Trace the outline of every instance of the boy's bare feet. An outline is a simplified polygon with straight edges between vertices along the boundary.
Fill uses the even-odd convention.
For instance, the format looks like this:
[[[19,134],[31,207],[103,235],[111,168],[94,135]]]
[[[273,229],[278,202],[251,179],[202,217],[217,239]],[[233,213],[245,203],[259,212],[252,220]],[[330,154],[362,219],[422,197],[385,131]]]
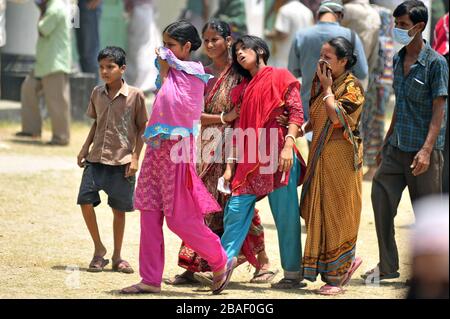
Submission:
[[[160,293],[162,288],[149,285],[147,285],[141,282],[137,284],[121,289],[120,293],[123,294],[141,294]]]

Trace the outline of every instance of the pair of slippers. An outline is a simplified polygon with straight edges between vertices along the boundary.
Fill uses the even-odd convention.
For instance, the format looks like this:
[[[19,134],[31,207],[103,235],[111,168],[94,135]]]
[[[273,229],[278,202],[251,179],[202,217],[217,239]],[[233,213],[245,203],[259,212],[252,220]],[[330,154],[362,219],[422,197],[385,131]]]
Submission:
[[[94,256],[89,265],[88,272],[94,272],[92,273],[102,272],[107,265],[109,264],[109,260],[104,258],[100,256]],[[127,274],[131,274],[135,272],[134,271],[131,266],[127,261],[121,259],[116,261],[115,261],[112,266],[113,271]]]
[[[352,263],[350,268],[343,279],[340,286],[335,286],[327,284],[321,287],[320,289],[316,290],[316,293],[321,295],[328,296],[333,296],[341,294],[343,294],[345,291],[343,287],[347,285],[355,272],[361,265],[362,264],[362,260],[360,257],[356,257],[354,261]]]

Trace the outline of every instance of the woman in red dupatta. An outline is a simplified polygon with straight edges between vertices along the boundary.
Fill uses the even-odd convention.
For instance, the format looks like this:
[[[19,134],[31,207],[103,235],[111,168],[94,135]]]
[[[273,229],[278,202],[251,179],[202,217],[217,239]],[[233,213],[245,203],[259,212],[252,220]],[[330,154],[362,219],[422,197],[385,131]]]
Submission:
[[[240,106],[232,103],[230,96],[231,90],[242,81],[243,77],[231,68],[231,59],[228,52],[232,44],[231,31],[227,23],[213,19],[203,27],[202,34],[206,53],[212,61],[211,65],[205,68],[206,72],[215,76],[208,83],[205,96],[205,105],[201,120],[202,124],[200,138],[201,160],[198,166],[198,172],[200,177],[208,190],[224,209],[229,196],[218,191],[217,187],[219,178],[223,175],[226,167],[225,160],[225,130],[234,122],[238,115],[236,111]],[[265,251],[264,238],[264,231],[258,211],[256,210],[247,236],[238,257],[238,265],[248,261],[256,270],[254,275],[250,282],[255,283],[269,283],[275,276],[277,272],[270,270],[269,260]],[[165,282],[174,285],[193,284],[197,283],[193,273],[200,272],[212,272],[208,262],[200,257],[197,252],[183,242],[178,255],[178,265],[187,270]],[[221,236],[224,230],[223,223],[223,211],[205,216],[205,224],[216,234]],[[211,138],[208,132],[217,132],[220,138],[215,137]],[[228,124],[222,123],[221,116],[222,112],[224,121]]]
[[[250,226],[256,201],[268,195],[279,238],[281,261],[285,277],[271,287],[282,289],[297,288],[303,286],[300,270],[301,261],[300,220],[298,209],[297,187],[300,182],[304,164],[295,146],[295,142],[299,129],[303,122],[303,111],[299,93],[299,81],[286,70],[266,66],[270,53],[266,43],[262,39],[252,36],[244,36],[235,42],[232,49],[233,65],[237,72],[248,79],[248,84],[242,83],[233,90],[232,99],[236,101],[242,97],[242,102],[239,122],[234,132],[235,144],[235,156],[227,158],[227,169],[224,175],[225,180],[231,182],[232,195],[227,204],[224,214],[224,233],[221,240],[229,259],[237,256]],[[288,116],[288,128],[276,119],[284,113]]]

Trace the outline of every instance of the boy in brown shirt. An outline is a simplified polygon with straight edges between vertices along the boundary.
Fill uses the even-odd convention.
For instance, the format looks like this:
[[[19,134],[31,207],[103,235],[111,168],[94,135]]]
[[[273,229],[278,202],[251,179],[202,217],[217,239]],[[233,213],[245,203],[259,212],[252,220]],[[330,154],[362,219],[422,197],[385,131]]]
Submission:
[[[138,169],[140,153],[143,147],[143,141],[141,137],[145,129],[148,116],[145,105],[145,99],[142,91],[126,84],[122,78],[126,68],[126,55],[123,49],[116,47],[107,47],[99,53],[98,58],[100,75],[105,85],[94,88],[87,111],[87,115],[95,120],[83,146],[78,156],[78,165],[84,169],[77,202],[80,206],[87,226],[95,246],[94,256],[87,271],[94,272],[101,272],[110,261],[104,258],[107,251],[100,238],[94,207],[100,204],[99,190],[105,191],[108,196],[108,204],[112,209],[114,216],[113,228],[114,238],[114,251],[112,257],[112,267],[114,271],[126,273],[134,273],[129,263],[121,258],[121,251],[125,226],[125,212],[133,211],[133,200],[135,181],[135,175]]]

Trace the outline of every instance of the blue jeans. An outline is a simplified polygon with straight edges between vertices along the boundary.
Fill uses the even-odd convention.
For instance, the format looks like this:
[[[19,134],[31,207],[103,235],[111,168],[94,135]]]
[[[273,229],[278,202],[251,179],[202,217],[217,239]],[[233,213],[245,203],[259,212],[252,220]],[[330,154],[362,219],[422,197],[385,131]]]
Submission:
[[[301,247],[301,229],[299,209],[299,202],[297,190],[297,185],[300,174],[301,167],[298,158],[294,155],[294,164],[290,171],[289,184],[286,186],[275,190],[268,195],[270,205],[275,222],[278,234],[281,261],[283,270],[287,273],[294,273],[300,277],[302,248]],[[256,202],[256,196],[248,194],[237,196],[232,196],[227,203],[224,213],[224,233],[221,238],[222,245],[226,252],[229,259],[238,255],[250,228]]]
[[[88,0],[79,0],[80,20],[80,27],[76,29],[77,46],[79,57],[79,61],[82,72],[89,73],[95,73],[98,79],[98,65],[97,58],[100,48],[100,43],[99,28],[101,12],[101,4],[95,9],[91,10],[87,8]]]

